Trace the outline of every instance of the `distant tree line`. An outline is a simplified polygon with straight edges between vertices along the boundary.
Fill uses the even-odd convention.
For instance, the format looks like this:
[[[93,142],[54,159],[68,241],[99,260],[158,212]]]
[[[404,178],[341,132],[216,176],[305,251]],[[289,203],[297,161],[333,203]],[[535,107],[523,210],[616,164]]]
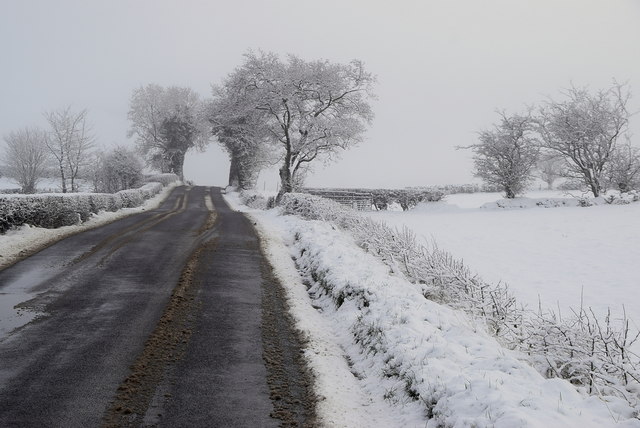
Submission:
[[[152,84],[135,90],[131,100],[129,115],[131,125],[129,136],[135,136],[138,149],[150,167],[182,176],[185,154],[191,149],[203,149],[213,136],[230,157],[229,185],[245,190],[253,187],[261,170],[269,166],[280,165],[280,195],[300,188],[311,165],[319,161],[330,161],[342,151],[361,141],[364,130],[374,117],[368,100],[374,97],[372,89],[376,79],[365,70],[362,62],[355,60],[347,64],[335,64],[325,60],[306,61],[292,54],[284,61],[274,53],[250,52],[244,54],[244,62],[220,84],[213,85],[212,98],[202,101],[191,89],[176,87],[165,88]]]
[[[59,180],[59,189],[63,193],[80,191],[80,182],[91,183],[94,191],[112,193],[137,186],[141,183],[143,168],[142,162],[136,153],[123,146],[119,146],[106,151],[98,150],[88,119],[88,110],[73,111],[70,106],[43,113],[49,128],[27,127],[9,132],[4,138],[5,145],[0,157],[0,174],[17,182],[22,193],[36,193],[39,183],[46,178]]]
[[[340,152],[360,142],[367,125],[373,120],[373,114],[369,101],[373,97],[374,76],[366,71],[362,62],[355,59],[347,64],[332,63],[326,60],[307,61],[290,54],[284,61],[274,53],[249,51],[244,57],[244,62],[220,84],[213,86],[211,99],[203,100],[190,88],[150,84],[134,89],[130,100],[128,137],[134,137],[137,154],[121,145],[105,153],[97,150],[85,109],[78,112],[65,108],[44,113],[50,129],[27,128],[4,135],[6,145],[0,168],[0,173],[17,181],[25,193],[33,193],[42,178],[58,176],[62,193],[79,191],[79,180],[91,180],[96,191],[117,191],[138,181],[144,167],[136,155],[141,155],[146,167],[165,173],[174,173],[183,179],[185,155],[192,149],[202,150],[214,137],[230,157],[229,184],[244,189],[254,187],[261,169],[278,164],[281,184],[280,195],[300,188],[311,166],[320,161],[328,162],[338,156]]]
[[[501,186],[507,198],[512,198],[524,191],[536,173],[550,188],[558,177],[563,177],[587,188],[597,198],[608,188],[614,188],[622,192],[640,188],[640,149],[631,144],[627,131],[630,114],[627,107],[630,96],[628,89],[625,85],[614,83],[610,88],[593,92],[585,88],[572,87],[561,92],[561,99],[549,99],[536,110],[530,109],[524,114],[508,114],[499,111],[500,121],[490,129],[481,131],[477,143],[466,147],[474,152],[474,174],[488,184]]]

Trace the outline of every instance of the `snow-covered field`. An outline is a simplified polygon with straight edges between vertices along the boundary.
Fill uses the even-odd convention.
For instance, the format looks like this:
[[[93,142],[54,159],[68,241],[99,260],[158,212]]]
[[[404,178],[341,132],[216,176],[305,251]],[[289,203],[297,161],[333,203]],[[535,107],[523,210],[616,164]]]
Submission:
[[[322,400],[319,405],[320,418],[328,426],[350,426],[561,427],[640,426],[639,419],[628,419],[633,413],[623,400],[610,397],[605,400],[580,393],[566,381],[544,378],[525,362],[524,356],[504,348],[479,325],[466,314],[424,299],[419,288],[397,275],[390,273],[389,267],[371,254],[361,249],[347,233],[328,223],[304,220],[294,216],[278,216],[276,211],[249,210],[263,237],[263,247],[288,291],[294,317],[309,341],[306,355],[318,380],[317,388]],[[403,225],[406,218],[415,218],[415,227],[428,222],[431,215],[447,215],[469,211],[437,203],[419,212],[407,213],[377,213],[371,214]],[[476,220],[468,216],[471,228],[466,231],[467,238],[472,239],[475,224]],[[231,193],[227,198],[241,209],[236,195]],[[479,216],[484,211],[470,209]],[[604,207],[625,210],[629,207]],[[486,214],[504,214],[495,210]]]
[[[46,178],[39,181],[37,186],[38,192],[59,192],[61,187],[59,180],[50,178]],[[0,190],[12,189],[20,189],[20,185],[14,180],[6,177],[0,177]],[[78,180],[77,184],[78,184],[80,191],[85,191],[89,192],[92,191],[92,184],[88,181],[82,180]]]
[[[604,316],[609,308],[615,318],[621,316],[624,311],[640,327],[640,274],[637,267],[640,262],[640,203],[625,205],[602,205],[589,207],[531,208],[521,209],[479,208],[484,204],[501,199],[500,193],[448,195],[444,202],[421,204],[414,210],[406,212],[374,212],[369,215],[397,227],[408,226],[427,243],[434,243],[454,256],[463,259],[465,264],[487,282],[506,282],[520,303],[537,310],[538,304],[566,315],[573,308],[579,308],[582,300],[584,307],[591,308],[600,316]],[[568,198],[564,192],[534,192],[526,196],[532,198]]]

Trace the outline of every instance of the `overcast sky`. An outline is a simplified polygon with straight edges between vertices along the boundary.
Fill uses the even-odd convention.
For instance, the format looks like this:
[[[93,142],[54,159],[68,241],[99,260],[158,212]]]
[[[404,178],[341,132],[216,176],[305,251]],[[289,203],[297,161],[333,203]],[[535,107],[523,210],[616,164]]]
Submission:
[[[242,62],[242,55],[250,48],[299,55],[308,60],[322,58],[337,62],[362,59],[370,71],[378,76],[376,117],[362,144],[344,153],[341,160],[325,167],[320,163],[308,181],[311,186],[362,187],[393,187],[472,182],[470,154],[455,150],[455,146],[474,144],[477,132],[496,121],[496,108],[514,112],[535,104],[573,83],[597,89],[609,86],[614,78],[629,84],[634,94],[630,109],[638,112],[640,104],[640,0],[325,0],[317,1],[295,0],[151,0],[67,1],[0,0],[0,135],[27,125],[44,125],[41,112],[69,105],[77,109],[87,108],[100,145],[133,144],[126,139],[128,102],[133,88],[150,83],[191,87],[205,97],[210,96],[210,84],[217,83]],[[208,151],[189,155],[184,175],[201,184],[226,185],[228,159],[214,144]],[[640,115],[632,118],[634,141],[640,145]],[[263,176],[259,186],[276,182],[275,173]]]

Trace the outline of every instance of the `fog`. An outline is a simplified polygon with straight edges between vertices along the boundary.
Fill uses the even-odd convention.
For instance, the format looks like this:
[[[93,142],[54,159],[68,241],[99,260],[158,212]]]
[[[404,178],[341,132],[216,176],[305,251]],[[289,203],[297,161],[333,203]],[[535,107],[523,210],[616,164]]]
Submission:
[[[107,1],[4,1],[0,18],[0,135],[28,125],[45,125],[42,112],[71,104],[76,109],[87,108],[97,141],[102,146],[134,143],[127,136],[127,110],[132,89],[149,83],[188,86],[208,98],[211,84],[218,83],[242,61],[242,56],[249,48],[298,55],[308,60],[323,58],[342,63],[358,57],[378,79],[375,119],[362,144],[344,153],[341,159],[329,165],[317,164],[307,183],[313,186],[352,187],[393,187],[472,182],[470,154],[454,147],[474,143],[479,131],[497,121],[496,108],[516,113],[572,84],[598,89],[611,85],[613,79],[627,83],[637,94],[640,83],[640,3],[636,0],[562,0],[344,1],[327,0],[319,2],[285,0],[263,1]],[[200,184],[225,185],[229,160],[214,142],[206,152],[189,154],[184,175]],[[262,175],[258,186],[270,188],[277,182],[274,171]],[[631,126],[635,143],[640,144],[640,118],[633,116]],[[631,111],[639,111],[640,94],[631,100]]]

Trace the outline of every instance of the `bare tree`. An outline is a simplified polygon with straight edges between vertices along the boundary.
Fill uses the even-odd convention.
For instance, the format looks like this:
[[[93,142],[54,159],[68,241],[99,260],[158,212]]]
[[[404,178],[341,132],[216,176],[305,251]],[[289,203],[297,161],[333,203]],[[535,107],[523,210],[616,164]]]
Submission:
[[[114,193],[121,190],[133,188],[141,182],[142,178],[143,163],[136,153],[126,147],[118,146],[107,152],[96,155],[96,166],[94,170],[94,188],[96,192]]]
[[[609,164],[607,168],[607,176],[610,185],[615,186],[620,192],[627,192],[631,190],[640,190],[640,148],[632,146],[628,139],[624,144],[618,145],[614,150],[611,155]]]
[[[46,144],[54,158],[61,182],[62,193],[68,192],[67,181],[69,179],[72,192],[76,192],[78,188],[77,180],[89,162],[91,153],[94,143],[94,139],[87,121],[87,110],[85,109],[77,113],[71,112],[71,106],[45,113],[45,117],[49,124],[50,128]]]
[[[545,147],[567,158],[565,174],[568,178],[579,179],[589,187],[594,196],[598,197],[603,189],[605,168],[616,146],[617,140],[627,127],[629,115],[626,107],[630,94],[624,85],[616,83],[610,88],[592,93],[585,88],[572,87],[563,92],[564,101],[549,100],[540,111],[539,130]]]
[[[198,95],[189,88],[177,87],[164,88],[154,83],[134,90],[131,100],[128,116],[131,124],[129,136],[136,135],[136,142],[140,151],[149,165],[163,172],[173,172],[183,179],[183,166],[186,153],[193,148],[202,148],[208,143],[208,132],[203,115],[202,104]]]
[[[4,138],[6,145],[5,151],[2,158],[3,166],[3,170],[5,175],[16,180],[21,187],[23,193],[34,193],[40,179],[46,176],[49,158],[49,151],[45,143],[46,137],[45,132],[37,128],[27,128],[9,133]]]
[[[507,116],[504,112],[500,112],[501,120],[499,124],[494,125],[494,129],[481,131],[479,135],[479,143],[462,148],[474,150],[474,164],[475,168],[474,175],[489,184],[501,186],[505,193],[505,198],[513,198],[524,190],[531,179],[532,174],[538,160],[539,153],[538,142],[533,131],[533,120],[530,114]]]
[[[538,163],[538,177],[547,184],[547,189],[549,190],[553,189],[553,185],[556,180],[562,176],[563,172],[563,158],[554,154],[548,154],[542,156]]]
[[[348,64],[335,64],[322,60],[307,62],[291,54],[285,63],[272,53],[257,53],[250,52],[245,55],[245,62],[223,83],[229,90],[239,94],[244,111],[257,110],[261,115],[273,147],[281,153],[282,163],[280,170],[281,186],[280,195],[293,191],[311,163],[321,159],[328,160],[361,141],[366,125],[372,121],[373,114],[368,100],[373,97],[372,88],[376,79],[365,70],[362,62],[355,60]]]

